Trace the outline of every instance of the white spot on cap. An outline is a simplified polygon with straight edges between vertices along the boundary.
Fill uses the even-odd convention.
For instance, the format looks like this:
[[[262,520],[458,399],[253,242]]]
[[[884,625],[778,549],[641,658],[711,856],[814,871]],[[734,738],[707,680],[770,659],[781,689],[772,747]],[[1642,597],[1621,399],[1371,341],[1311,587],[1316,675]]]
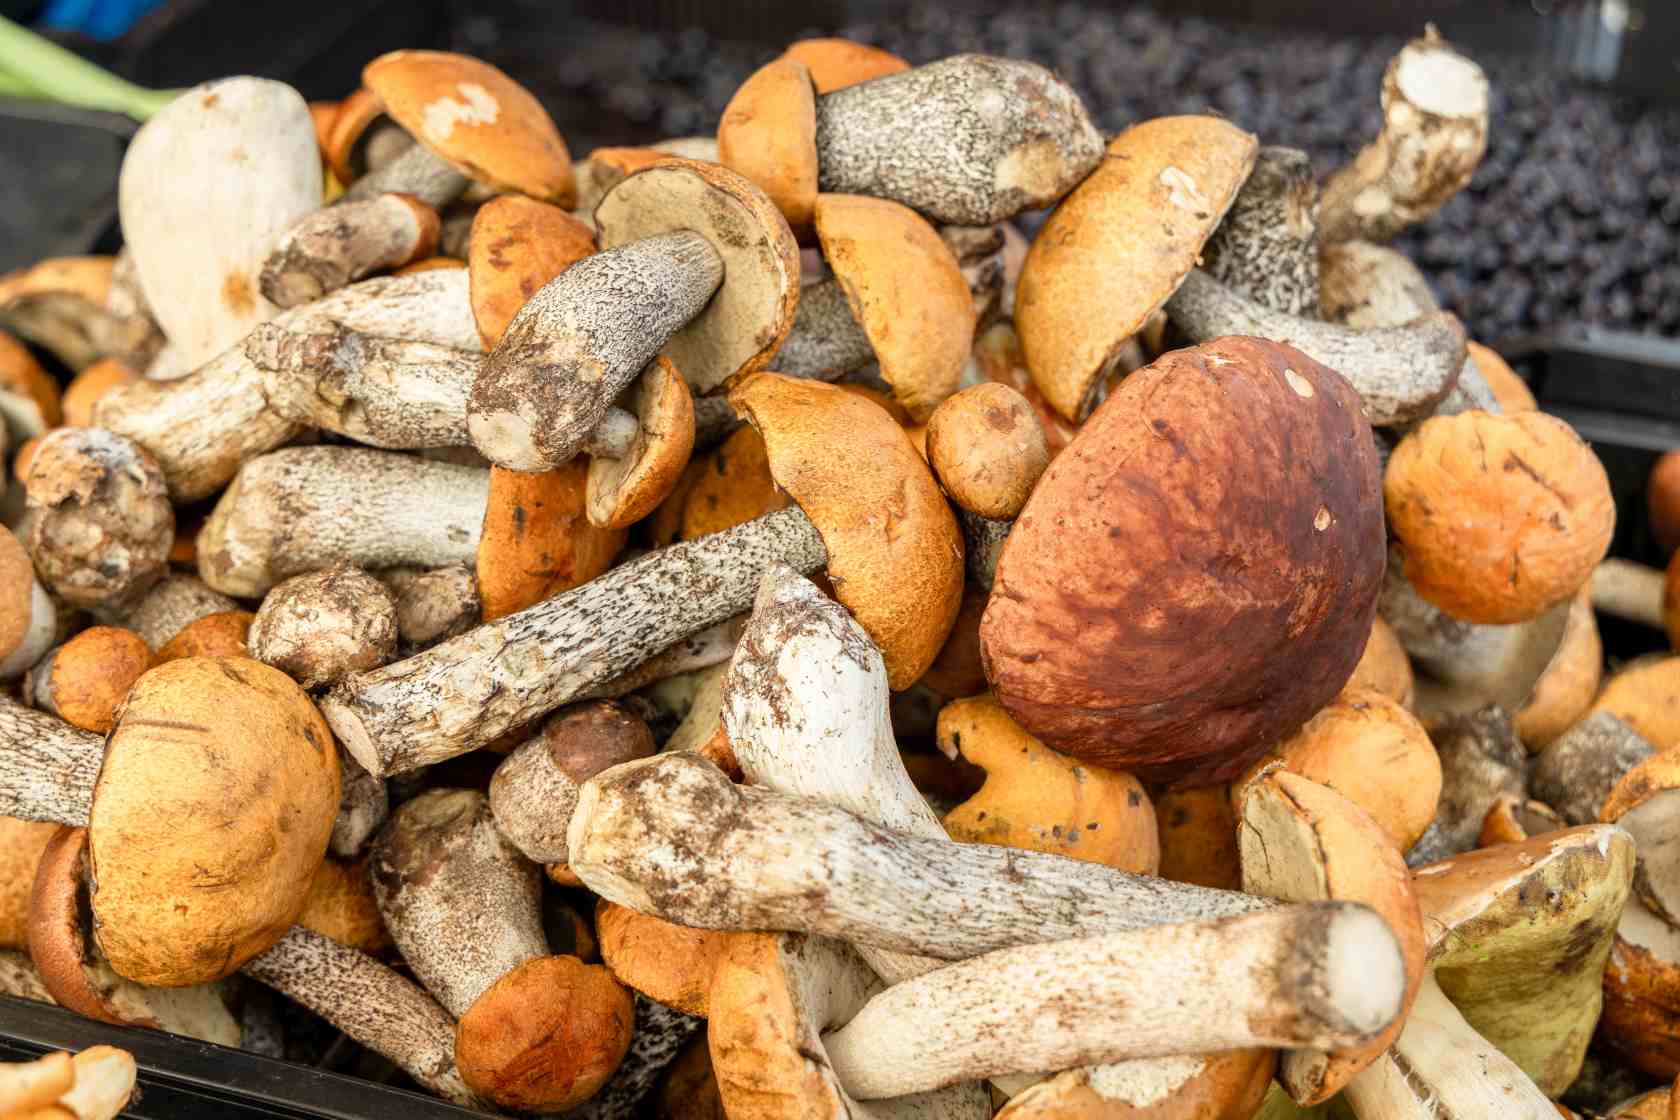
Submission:
[[[1207,214],[1211,212],[1212,208],[1207,198],[1200,189],[1194,178],[1178,167],[1170,165],[1159,174],[1159,182],[1168,189],[1168,202],[1191,213]]]
[[[464,82],[456,84],[460,99],[442,97],[425,105],[422,111],[422,130],[427,138],[437,143],[447,141],[458,124],[478,125],[495,123],[499,116],[499,103],[489,91],[477,83]]]
[[[1333,520],[1333,516],[1327,507],[1321,506],[1316,513],[1314,520],[1314,525],[1315,529],[1322,532],[1330,526]]]
[[[1284,379],[1293,391],[1302,398],[1310,398],[1314,396],[1314,388],[1310,382],[1292,369],[1286,368],[1284,372]]]

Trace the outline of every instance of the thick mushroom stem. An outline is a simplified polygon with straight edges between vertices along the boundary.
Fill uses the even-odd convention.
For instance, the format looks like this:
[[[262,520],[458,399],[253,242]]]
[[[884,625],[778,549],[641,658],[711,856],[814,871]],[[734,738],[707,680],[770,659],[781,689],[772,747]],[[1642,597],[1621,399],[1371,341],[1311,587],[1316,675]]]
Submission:
[[[346,677],[321,704],[339,740],[371,773],[388,776],[462,754],[589,692],[643,663],[680,640],[746,610],[764,573],[777,563],[808,573],[824,565],[828,553],[815,526],[798,507],[787,507],[720,533],[672,546],[616,568],[587,583],[378,670]]]
[[[792,329],[771,367],[789,376],[834,381],[873,362],[877,356],[867,335],[852,313],[844,292],[837,280],[831,277],[802,287]]]
[[[1592,604],[1595,609],[1613,616],[1661,630],[1665,627],[1664,609],[1665,573],[1661,570],[1620,558],[1607,558],[1595,568],[1590,582]]]
[[[244,973],[311,1009],[360,1043],[390,1059],[422,1085],[446,1099],[469,1108],[482,1109],[486,1105],[464,1085],[454,1060],[455,1024],[445,1009],[417,986],[368,955],[295,925],[278,942],[244,966]]]
[[[495,464],[528,473],[564,465],[581,450],[609,407],[671,337],[701,311],[724,280],[723,260],[705,237],[687,229],[645,237],[583,258],[546,285],[518,312],[483,366],[470,396],[467,423],[475,446]]]
[[[1532,795],[1557,811],[1568,824],[1578,826],[1598,822],[1607,797],[1627,772],[1657,752],[1651,743],[1611,712],[1602,711],[1585,718],[1556,739],[1541,753],[1529,778]]]
[[[332,210],[336,210],[392,193],[409,194],[435,211],[458,199],[471,180],[421,144],[414,143],[396,157],[368,172],[349,185]]]
[[[1376,427],[1426,418],[1455,385],[1467,359],[1466,334],[1455,316],[1438,312],[1401,327],[1360,331],[1285,314],[1239,294],[1200,270],[1193,270],[1165,306],[1170,319],[1196,343],[1234,334],[1286,341],[1345,377],[1360,395],[1367,421]]]
[[[1005,542],[1014,524],[1013,520],[993,519],[959,508],[957,514],[964,538],[965,573],[968,579],[980,587],[989,591],[994,582],[997,565]]]
[[[1324,240],[1330,243],[1356,238],[1385,243],[1409,225],[1425,220],[1468,184],[1485,151],[1488,122],[1489,86],[1481,67],[1452,48],[1431,26],[1424,37],[1412,41],[1389,63],[1382,84],[1383,127],[1379,135],[1348,164],[1330,177],[1323,190],[1321,227]]]
[[[734,786],[719,769],[698,756],[668,754],[611,768],[582,786],[567,838],[571,868],[586,885],[611,901],[694,928],[807,932],[943,959],[960,959],[1016,944],[1081,937],[1169,922],[1224,917],[1272,906],[1260,898],[1135,876],[1102,865],[1044,853],[907,836],[866,822],[836,807],[754,787]]]
[[[386,194],[318,211],[303,218],[282,234],[264,265],[258,282],[263,295],[280,309],[305,304],[380,269],[393,268],[432,253],[440,234],[438,213],[410,195]]]
[[[80,730],[55,717],[26,707],[0,696],[0,816],[81,826],[87,825],[94,789],[104,757],[104,737]]]
[[[1220,224],[1203,249],[1204,267],[1213,278],[1276,311],[1312,319],[1318,318],[1320,302],[1317,187],[1308,155],[1296,148],[1266,147],[1259,150],[1254,167]]]
[[[1397,1017],[1406,983],[1397,942],[1381,918],[1364,906],[1346,903],[1313,903],[1207,922],[1159,926],[1076,941],[1015,947],[956,964],[878,993],[841,1029],[824,1038],[830,1062],[848,1092],[862,1099],[899,1096],[991,1074],[1028,1072],[1092,1062],[1264,1046],[1346,1047],[1369,1038]],[[1162,977],[1173,977],[1173,998],[1159,999]]]
[[[212,588],[239,597],[259,597],[285,578],[346,562],[367,569],[406,565],[435,568],[474,561],[489,489],[489,470],[414,458],[390,452],[335,446],[288,448],[258,457],[243,466],[206,521],[197,542],[199,574]]]
[[[1399,1039],[1389,1051],[1351,1080],[1343,1091],[1361,1120],[1438,1120],[1443,1117],[1499,1117],[1504,1120],[1556,1120],[1556,1107],[1518,1066],[1475,1031],[1442,992],[1432,973],[1426,975]]]

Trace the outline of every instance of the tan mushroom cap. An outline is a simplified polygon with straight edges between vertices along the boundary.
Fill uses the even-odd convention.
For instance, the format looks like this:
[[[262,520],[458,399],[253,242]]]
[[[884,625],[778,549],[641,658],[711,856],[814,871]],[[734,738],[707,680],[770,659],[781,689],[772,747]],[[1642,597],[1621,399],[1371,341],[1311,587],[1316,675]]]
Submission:
[[[796,41],[787,47],[783,57],[799,61],[807,67],[818,95],[865,81],[908,70],[909,63],[895,55],[875,47],[841,38],[811,38]]]
[[[395,949],[377,905],[366,857],[351,863],[330,857],[321,862],[314,875],[302,910],[297,919],[297,924],[349,947],[376,956],[388,955]]]
[[[925,672],[948,637],[960,605],[963,581],[963,545],[955,518],[928,470],[903,431],[885,411],[863,399],[826,384],[757,373],[741,381],[730,393],[731,402],[764,437],[772,474],[816,526],[828,551],[827,573],[838,597],[881,650],[892,689],[905,689]]]
[[[1132,126],[1108,144],[1103,162],[1056,208],[1032,244],[1017,287],[1015,319],[1031,374],[1048,401],[1067,419],[1081,421],[1091,408],[1093,391],[1124,344],[1179,287],[1250,173],[1259,150],[1256,138],[1224,120],[1207,116],[1162,117]]]
[[[514,192],[567,207],[576,196],[571,159],[564,141],[538,99],[496,67],[472,57],[440,51],[400,50],[377,57],[364,68],[362,80],[392,118],[432,152],[475,181],[501,192]]]
[[[1246,1049],[1214,1054],[1116,1063],[1065,1071],[1012,1097],[996,1115],[998,1120],[1252,1120],[1266,1095],[1277,1065],[1277,1050]]]
[[[973,341],[976,323],[972,296],[954,253],[928,221],[899,202],[856,195],[824,194],[817,196],[813,218],[823,254],[845,294],[849,308],[873,347],[883,378],[914,421],[926,421],[940,402],[957,390]]]
[[[792,501],[778,489],[771,473],[764,438],[751,425],[743,425],[699,461],[698,473],[694,476],[682,511],[679,530],[681,539],[688,540],[727,529],[788,505]]]
[[[795,235],[804,238],[809,234],[818,188],[818,161],[815,136],[816,128],[815,92],[812,75],[803,62],[785,56],[769,62],[746,79],[724,109],[717,132],[719,162],[757,184],[778,207]]]
[[[93,408],[106,393],[119,386],[137,379],[138,375],[116,358],[103,358],[82,370],[65,388],[61,401],[64,424],[71,426],[93,426]]]
[[[1649,1075],[1666,1078],[1680,1076],[1680,931],[1646,909],[1637,898],[1627,899],[1604,973],[1602,1010],[1597,1031],[1598,1042],[1616,1059]]]
[[[595,921],[602,959],[619,981],[660,1003],[691,1015],[706,1017],[709,990],[718,958],[725,948],[730,935],[725,931],[696,929],[671,923],[601,899],[596,902]]]
[[[27,949],[27,931],[31,888],[42,854],[60,826],[51,822],[27,821],[0,815],[0,949]]]
[[[1027,399],[1020,392],[1000,383],[988,382],[961,390],[941,403],[927,422],[927,457],[936,479],[957,504],[970,511],[991,519],[1011,519],[1017,515],[1050,460],[1044,431]]]
[[[22,543],[9,531],[0,532],[0,664],[23,645],[32,633],[37,584],[32,563]],[[19,671],[28,666],[18,666]]]
[[[1364,810],[1383,828],[1398,851],[1405,852],[1417,842],[1436,815],[1443,780],[1439,756],[1424,727],[1399,703],[1375,691],[1345,690],[1290,738],[1231,785],[1233,802],[1241,805],[1248,783],[1273,762],[1281,762],[1284,768],[1336,791]]]
[[[557,206],[516,195],[502,195],[482,205],[474,215],[468,252],[469,288],[475,322],[486,350],[493,349],[518,311],[544,285],[580,259],[594,253],[594,235],[588,226]]]
[[[1538,409],[1536,400],[1526,383],[1495,350],[1471,340],[1466,343],[1468,352],[1504,414]]]
[[[132,687],[107,747],[90,814],[91,900],[103,950],[115,971],[142,984],[182,986],[224,977],[273,944],[297,918],[327,844],[340,801],[338,757],[330,731],[308,696],[281,672],[251,660],[191,658],[167,663],[148,672]]]
[[[1052,459],[1072,440],[1078,429],[1078,424],[1069,421],[1052,407],[1034,382],[1026,366],[1018,334],[1012,322],[1004,321],[990,326],[977,335],[973,349],[973,356],[981,374],[989,380],[1015,389],[1028,401],[1039,421],[1046,440],[1049,455]],[[1110,380],[1119,379],[1116,373]]]
[[[0,417],[18,442],[37,436],[61,424],[63,420],[58,386],[23,344],[4,332],[0,332]]]
[[[1241,890],[1241,866],[1237,840],[1238,824],[1228,785],[1213,785],[1174,790],[1157,790],[1153,799],[1157,819],[1161,854],[1159,875],[1165,879],[1218,889]]]
[[[719,164],[667,158],[625,177],[599,202],[594,215],[602,250],[665,232],[691,230],[704,236],[724,261],[724,282],[697,316],[669,339],[663,351],[698,393],[709,393],[737,376],[765,368],[785,340],[793,322],[799,291],[798,246],[785,220],[769,197],[750,181]]]
[[[987,686],[980,654],[979,629],[989,592],[975,584],[965,584],[956,621],[946,642],[919,683],[945,699],[955,699],[977,695],[986,691]]]
[[[667,357],[659,354],[637,377],[620,403],[637,417],[637,433],[623,458],[592,457],[589,463],[586,492],[586,507],[589,523],[599,529],[624,529],[651,513],[675,487],[692,453],[695,429],[693,399],[687,384]]]
[[[1564,829],[1569,826],[1554,809],[1542,802],[1525,798],[1509,792],[1502,792],[1495,799],[1484,820],[1477,847],[1486,848],[1504,844],[1520,843],[1535,837]]]
[[[1366,689],[1379,692],[1409,709],[1414,701],[1415,679],[1408,655],[1392,627],[1379,616],[1373,620],[1373,628],[1364,652],[1344,690]]]
[[[568,956],[546,956],[529,961],[498,979],[467,1009],[457,1024],[455,1051],[457,1067],[469,1088],[505,1107],[530,1112],[558,1112],[588,1101],[607,1081],[621,1064],[634,1032],[633,1000],[605,968]]]
[[[945,815],[942,822],[953,839],[1047,852],[1103,864],[1136,874],[1153,875],[1159,870],[1161,853],[1155,811],[1141,784],[1130,774],[1075,760],[1047,748],[1014,722],[995,698],[988,694],[948,703],[939,713],[937,734],[941,750],[961,757],[987,771],[986,781],[978,793]]]
[[[595,578],[609,567],[627,540],[624,531],[596,529],[585,517],[588,462],[581,456],[552,471],[529,474],[491,467],[489,493],[475,567],[484,621],[492,621]]]
[[[347,186],[360,176],[365,169],[358,165],[358,145],[369,126],[386,114],[378,96],[363,86],[339,103],[328,133],[322,147],[330,169],[340,183]],[[316,129],[319,137],[319,120]]]
[[[1680,747],[1680,655],[1635,659],[1610,678],[1586,715],[1608,712],[1618,717],[1661,752]]]
[[[213,613],[196,619],[180,629],[157,653],[157,664],[188,657],[250,657],[247,640],[250,627],[256,616],[250,611],[232,610]]]
[[[1406,973],[1406,995],[1400,1017],[1366,1045],[1339,1052],[1291,1051],[1282,1060],[1279,1079],[1297,1102],[1310,1105],[1326,1100],[1385,1052],[1400,1034],[1423,977],[1425,962],[1425,932],[1407,867],[1385,830],[1358,806],[1332,789],[1278,767],[1252,780],[1239,811],[1244,891],[1291,901],[1337,900],[1364,903],[1384,919],[1398,940]]]
[[[112,626],[94,626],[80,632],[51,653],[50,660],[36,671],[44,670],[46,680],[38,682],[32,678],[30,691],[39,699],[50,698],[50,708],[65,721],[84,730],[105,734],[113,728],[116,711],[133,685],[154,663],[154,655],[142,637],[131,630]]]
[[[1390,458],[1384,478],[1384,497],[1390,528],[1404,550],[1405,574],[1421,596],[1454,617],[1477,623],[1508,624],[1532,619],[1580,590],[1607,551],[1615,522],[1615,508],[1604,466],[1566,422],[1541,412],[1522,412],[1506,416],[1476,411],[1430,418],[1400,442]]]

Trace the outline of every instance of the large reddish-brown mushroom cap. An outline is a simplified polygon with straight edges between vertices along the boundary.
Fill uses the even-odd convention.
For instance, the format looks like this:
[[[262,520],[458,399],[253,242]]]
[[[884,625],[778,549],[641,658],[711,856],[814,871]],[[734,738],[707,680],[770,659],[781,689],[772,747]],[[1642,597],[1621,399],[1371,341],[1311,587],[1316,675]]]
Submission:
[[[1005,543],[981,630],[982,656],[996,695],[1019,723],[1055,749],[1155,781],[1204,782],[1230,778],[1301,725],[1340,690],[1359,660],[1369,634],[1386,561],[1377,452],[1354,389],[1338,374],[1289,346],[1259,339],[1231,337],[1171,353],[1127,378],[1047,469]]]
[[[905,689],[927,670],[948,636],[960,605],[963,580],[962,540],[954,517],[928,468],[901,427],[875,403],[830,385],[764,373],[745,378],[730,393],[731,402],[764,437],[771,473],[817,527],[828,552],[827,572],[837,596],[881,649],[892,689]]]
[[[400,49],[373,60],[363,70],[364,85],[377,96],[387,113],[427,148],[467,176],[498,191],[518,193],[567,207],[574,201],[575,189],[571,159],[563,139],[538,100],[501,70],[476,58],[445,52]]]

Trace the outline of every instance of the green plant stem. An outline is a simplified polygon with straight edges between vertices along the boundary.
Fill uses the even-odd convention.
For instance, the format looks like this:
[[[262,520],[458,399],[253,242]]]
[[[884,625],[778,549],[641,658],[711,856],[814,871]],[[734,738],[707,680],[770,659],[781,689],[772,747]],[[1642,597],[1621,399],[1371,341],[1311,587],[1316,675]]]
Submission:
[[[150,90],[127,81],[7,19],[0,17],[0,80],[10,93],[15,88],[21,96],[38,96],[78,106],[121,113],[143,123],[177,95],[174,91]]]

